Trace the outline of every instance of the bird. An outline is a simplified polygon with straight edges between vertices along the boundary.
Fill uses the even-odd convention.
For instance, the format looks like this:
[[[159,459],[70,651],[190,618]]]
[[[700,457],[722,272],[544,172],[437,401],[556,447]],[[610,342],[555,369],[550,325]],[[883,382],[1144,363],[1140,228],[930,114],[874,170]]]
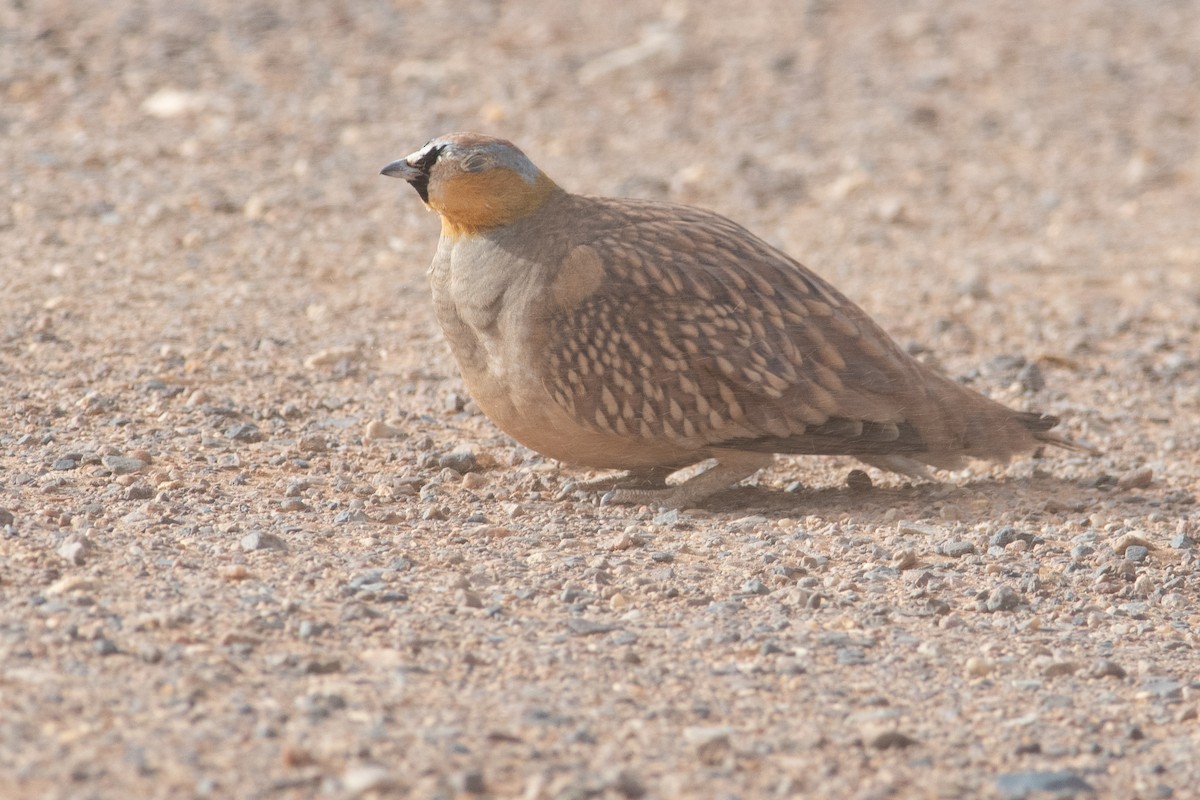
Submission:
[[[405,180],[441,221],[440,238],[429,269],[434,311],[474,402],[504,432],[533,451],[570,465],[621,472],[567,486],[601,492],[603,502],[693,508],[772,463],[775,455],[847,455],[880,469],[917,478],[932,478],[931,469],[960,469],[969,458],[1005,462],[1044,443],[1070,449],[1087,449],[1052,430],[1060,420],[1050,415],[1009,409],[913,358],[860,308],[809,268],[723,215],[670,202],[579,195],[561,188],[510,141],[464,131],[436,137],[412,154],[385,165],[380,174]],[[674,472],[710,462],[711,466],[681,481],[667,482]]]

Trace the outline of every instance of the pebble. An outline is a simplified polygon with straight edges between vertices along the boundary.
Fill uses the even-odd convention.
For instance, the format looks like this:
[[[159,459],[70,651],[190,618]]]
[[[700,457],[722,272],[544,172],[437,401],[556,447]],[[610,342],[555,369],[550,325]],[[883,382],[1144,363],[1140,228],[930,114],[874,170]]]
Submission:
[[[980,678],[985,677],[991,673],[993,669],[993,663],[988,659],[976,656],[971,656],[965,663],[964,667],[965,673],[968,678]]]
[[[397,789],[400,785],[394,774],[383,766],[375,765],[359,765],[347,769],[341,779],[342,787],[350,797],[359,797],[370,793],[374,793]]]
[[[860,493],[864,493],[869,491],[874,487],[871,478],[864,470],[858,469],[853,469],[848,474],[846,480],[847,487],[851,492]]]
[[[1149,551],[1147,547],[1139,545],[1133,545],[1125,548],[1124,555],[1127,561],[1140,562],[1144,561],[1147,556]]]
[[[471,795],[479,795],[487,793],[487,788],[482,771],[471,769],[459,773],[456,777],[455,782],[463,793]]]
[[[468,448],[461,448],[438,456],[438,467],[452,469],[461,474],[473,472],[479,468],[475,452]]]
[[[363,435],[363,439],[368,442],[386,440],[400,438],[405,435],[404,431],[385,422],[380,420],[374,420],[367,425]]]
[[[129,500],[146,500],[152,498],[155,493],[155,489],[148,484],[142,482],[138,482],[132,484],[126,488],[123,494],[124,499]]]
[[[976,553],[976,548],[973,542],[962,540],[952,540],[942,545],[939,549],[942,554],[952,558],[957,558]]]
[[[263,441],[263,436],[256,425],[249,423],[237,423],[224,430],[224,436],[228,439],[244,443],[256,443]]]
[[[1108,659],[1097,659],[1090,664],[1086,672],[1086,676],[1095,678],[1112,677],[1123,679],[1127,677],[1127,673],[1125,669],[1115,662]]]
[[[123,475],[132,474],[141,471],[147,466],[147,462],[139,458],[111,455],[101,457],[101,461],[102,465],[115,475]]]
[[[12,525],[14,522],[14,516],[12,512],[4,508],[0,507],[0,527]]]
[[[984,604],[986,611],[991,612],[1012,610],[1026,603],[1025,598],[1018,592],[1005,584],[997,587],[988,595]]]
[[[248,533],[241,538],[240,545],[243,550],[249,552],[264,549],[287,550],[286,542],[278,536],[270,533],[255,530]]]
[[[1147,488],[1153,483],[1154,473],[1150,467],[1143,467],[1128,471],[1122,475],[1117,480],[1117,487],[1122,490],[1139,489]]]
[[[1144,537],[1136,533],[1128,533],[1119,537],[1112,545],[1112,549],[1119,555],[1124,555],[1129,547],[1141,547],[1148,550],[1153,549],[1153,545]]]
[[[91,549],[90,542],[86,539],[72,535],[62,542],[57,550],[58,555],[70,564],[77,566],[82,565],[85,561]]]
[[[1078,671],[1080,667],[1078,663],[1071,661],[1056,661],[1049,664],[1042,669],[1042,676],[1045,678],[1051,678],[1068,675],[1072,675]]]
[[[1007,773],[995,777],[995,785],[1001,796],[1006,800],[1022,800],[1038,793],[1052,794],[1058,800],[1076,797],[1083,793],[1094,794],[1094,789],[1075,772],[1067,770],[1059,771],[1034,771]]]
[[[317,435],[303,436],[296,445],[301,452],[312,453],[321,453],[328,450],[328,443],[324,436]]]

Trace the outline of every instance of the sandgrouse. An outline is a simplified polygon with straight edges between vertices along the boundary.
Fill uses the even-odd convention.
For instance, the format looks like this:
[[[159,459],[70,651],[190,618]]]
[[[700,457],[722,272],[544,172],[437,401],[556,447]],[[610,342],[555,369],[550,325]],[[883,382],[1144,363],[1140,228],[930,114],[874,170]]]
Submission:
[[[1001,406],[913,359],[862,311],[822,278],[738,225],[714,212],[671,203],[581,196],[563,191],[510,142],[471,132],[436,137],[415,153],[387,165],[381,174],[405,179],[441,218],[441,237],[429,271],[436,314],[476,403],[493,422],[519,442],[549,457],[585,467],[627,470],[622,475],[585,484],[615,502],[689,506],[753,474],[778,454],[848,455],[882,469],[924,477],[928,467],[959,468],[967,457],[1003,461],[1042,442],[1076,447],[1050,430],[1058,419]],[[667,475],[711,458],[717,465],[675,486],[665,483]]]

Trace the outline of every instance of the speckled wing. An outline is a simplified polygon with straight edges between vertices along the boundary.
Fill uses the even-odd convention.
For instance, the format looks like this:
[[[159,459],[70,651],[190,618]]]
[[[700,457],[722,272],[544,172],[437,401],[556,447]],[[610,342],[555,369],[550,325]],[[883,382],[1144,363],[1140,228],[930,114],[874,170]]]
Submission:
[[[553,284],[545,383],[555,401],[576,419],[599,431],[650,439],[665,437],[687,448],[723,447],[793,453],[862,455],[923,452],[930,446],[911,418],[921,413],[920,370],[865,314],[820,278],[731,221],[703,210],[660,203],[590,199],[589,220]]]

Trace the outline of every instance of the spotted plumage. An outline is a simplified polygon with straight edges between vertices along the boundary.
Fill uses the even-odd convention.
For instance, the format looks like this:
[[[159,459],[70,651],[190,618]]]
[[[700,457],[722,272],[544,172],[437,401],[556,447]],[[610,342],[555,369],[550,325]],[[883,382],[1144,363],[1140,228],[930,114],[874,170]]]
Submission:
[[[706,210],[666,203],[580,196],[562,191],[509,142],[473,134],[455,134],[434,140],[412,156],[389,165],[383,173],[406,178],[442,219],[442,237],[430,271],[435,309],[473,395],[486,414],[516,439],[547,455],[579,465],[630,470],[630,484],[613,495],[616,500],[691,504],[769,463],[769,453],[850,455],[890,470],[922,475],[927,466],[958,467],[967,457],[1004,460],[1041,442],[1074,446],[1050,431],[1057,419],[1006,409],[908,357],[862,310],[813,272],[728,219]],[[676,487],[662,487],[662,476],[708,458],[717,458],[717,467]]]

